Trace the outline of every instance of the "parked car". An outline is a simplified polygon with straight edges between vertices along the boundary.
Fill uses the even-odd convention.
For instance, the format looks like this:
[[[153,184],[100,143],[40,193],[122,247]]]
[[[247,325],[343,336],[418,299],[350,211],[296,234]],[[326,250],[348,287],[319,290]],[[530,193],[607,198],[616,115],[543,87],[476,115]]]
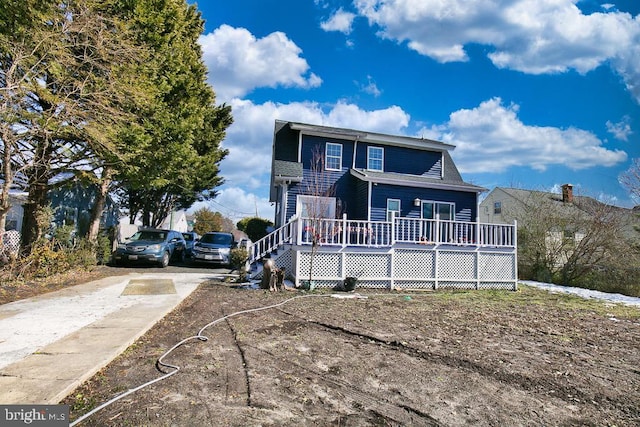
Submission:
[[[219,264],[227,266],[231,265],[231,250],[237,246],[231,233],[217,232],[208,232],[201,236],[199,240],[194,246],[192,260],[196,262]]]
[[[185,240],[186,244],[186,256],[188,257],[192,257],[193,248],[195,244],[199,239],[200,236],[197,233],[193,232],[183,232],[182,234]]]
[[[145,262],[156,263],[163,268],[168,266],[171,260],[184,261],[186,256],[186,243],[184,238],[180,232],[172,230],[160,229],[141,229],[124,242],[118,244],[114,257],[114,261],[116,265],[131,262]]]

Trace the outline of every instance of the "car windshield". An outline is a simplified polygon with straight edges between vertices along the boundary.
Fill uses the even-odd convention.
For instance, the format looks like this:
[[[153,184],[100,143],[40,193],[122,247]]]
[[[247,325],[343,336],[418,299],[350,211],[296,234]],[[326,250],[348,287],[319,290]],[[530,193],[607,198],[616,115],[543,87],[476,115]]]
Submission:
[[[206,243],[224,245],[230,245],[232,242],[232,236],[224,234],[205,234],[200,240],[201,243]]]
[[[148,241],[164,241],[165,237],[166,237],[166,233],[157,231],[153,231],[143,230],[144,231],[139,231],[132,236],[130,240],[133,241],[141,240]]]
[[[189,233],[183,233],[183,238],[184,236],[185,241],[193,241],[194,239],[194,235]]]

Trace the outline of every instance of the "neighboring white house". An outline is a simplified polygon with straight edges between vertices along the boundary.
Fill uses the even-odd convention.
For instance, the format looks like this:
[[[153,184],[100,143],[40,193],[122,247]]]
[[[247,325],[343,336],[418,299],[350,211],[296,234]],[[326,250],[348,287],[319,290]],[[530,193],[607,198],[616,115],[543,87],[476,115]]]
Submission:
[[[172,212],[158,228],[169,229],[181,232],[189,231],[189,225],[187,219],[187,215],[185,210],[181,210]],[[142,225],[142,221],[138,217],[132,225],[128,216],[120,218],[117,240],[120,241],[126,239],[133,235]]]
[[[480,220],[490,223],[500,223],[517,220],[518,228],[529,229],[531,225],[526,222],[534,217],[553,218],[547,225],[545,244],[550,254],[555,254],[556,267],[561,267],[566,263],[574,250],[586,236],[585,232],[595,220],[601,219],[610,220],[611,224],[618,222],[623,235],[630,240],[638,241],[638,234],[635,229],[638,224],[637,210],[607,205],[590,197],[574,195],[572,184],[563,184],[561,193],[555,193],[531,190],[500,187],[494,188],[484,199],[480,204],[479,214]]]
[[[189,225],[187,219],[187,214],[185,210],[180,210],[178,211],[173,211],[165,220],[162,224],[160,228],[169,229],[181,232],[185,232],[189,231]]]

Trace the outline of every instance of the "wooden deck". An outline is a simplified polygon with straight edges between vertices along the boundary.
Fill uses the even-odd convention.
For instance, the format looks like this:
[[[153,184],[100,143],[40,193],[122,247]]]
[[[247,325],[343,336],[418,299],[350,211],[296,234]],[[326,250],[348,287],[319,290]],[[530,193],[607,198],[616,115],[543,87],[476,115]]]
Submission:
[[[311,277],[317,287],[332,287],[349,277],[357,277],[359,287],[398,289],[433,289],[444,288],[481,289],[486,288],[515,290],[517,286],[517,240],[516,225],[397,218],[391,222],[377,222],[354,220],[295,218],[289,223],[249,247],[250,263],[257,263],[268,253],[280,268],[285,268],[288,277],[298,283]]]

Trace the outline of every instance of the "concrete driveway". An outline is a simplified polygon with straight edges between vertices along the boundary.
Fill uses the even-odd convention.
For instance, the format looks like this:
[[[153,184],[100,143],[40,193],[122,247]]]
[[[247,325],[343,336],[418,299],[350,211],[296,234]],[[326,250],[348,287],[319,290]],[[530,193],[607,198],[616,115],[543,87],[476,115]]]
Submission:
[[[100,370],[173,309],[201,283],[208,280],[222,280],[228,270],[218,270],[171,267],[167,269],[126,269],[128,274],[110,277],[0,306],[0,404],[56,404],[65,397],[82,382]],[[122,273],[122,269],[114,269],[114,273]]]

